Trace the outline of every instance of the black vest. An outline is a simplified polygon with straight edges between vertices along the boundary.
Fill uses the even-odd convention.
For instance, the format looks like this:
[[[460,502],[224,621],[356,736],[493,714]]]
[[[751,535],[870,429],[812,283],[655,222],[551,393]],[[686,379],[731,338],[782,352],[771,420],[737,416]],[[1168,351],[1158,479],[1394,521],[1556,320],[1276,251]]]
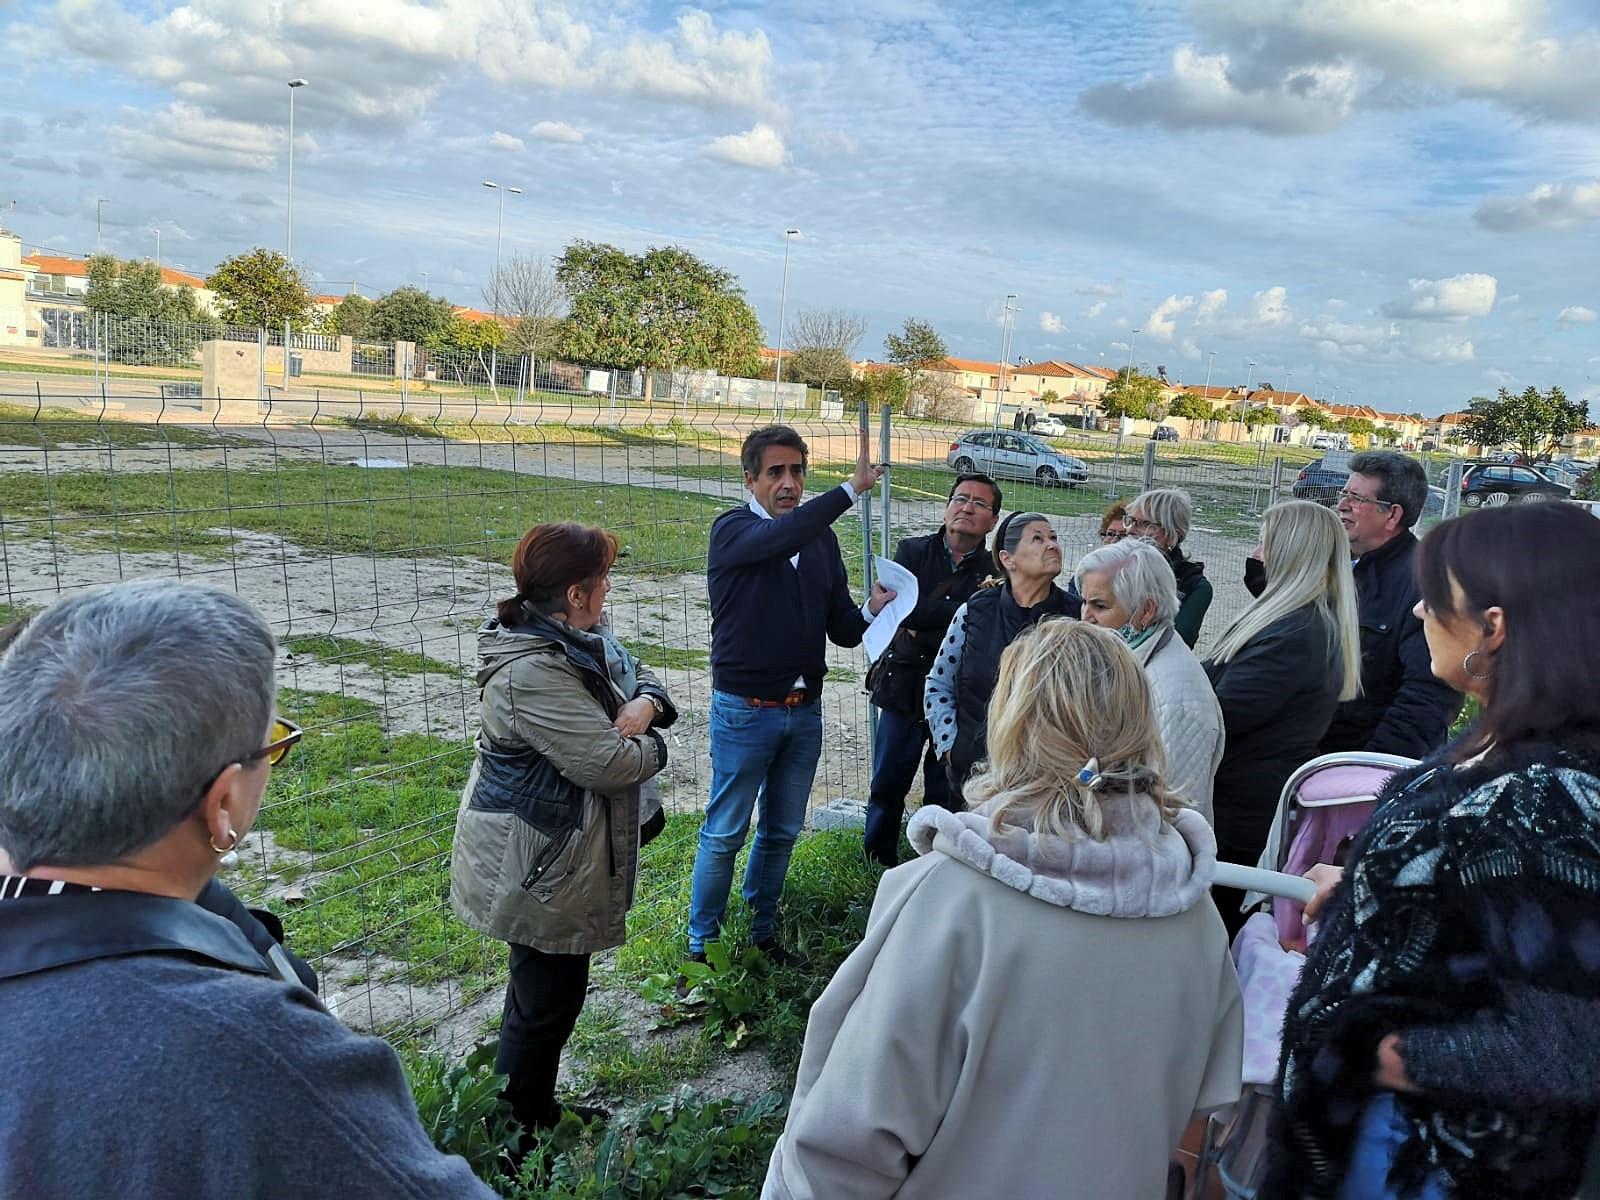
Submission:
[[[956,680],[957,732],[950,759],[954,784],[962,787],[976,763],[986,756],[987,715],[1004,649],[1023,632],[1043,619],[1071,616],[1071,603],[1066,593],[1052,583],[1048,595],[1031,608],[1020,608],[1013,599],[1009,585],[978,590],[967,603],[963,649]]]

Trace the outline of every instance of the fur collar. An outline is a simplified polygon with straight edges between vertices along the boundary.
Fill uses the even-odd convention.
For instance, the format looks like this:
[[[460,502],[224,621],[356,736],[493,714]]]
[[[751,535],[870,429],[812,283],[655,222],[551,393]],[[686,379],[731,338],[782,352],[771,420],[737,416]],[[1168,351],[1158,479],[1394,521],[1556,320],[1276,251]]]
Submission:
[[[1204,817],[1192,810],[1182,810],[1170,825],[1160,822],[1154,804],[1140,796],[1106,798],[1109,837],[1097,842],[1086,835],[1064,838],[1009,824],[994,832],[989,815],[992,802],[972,811],[955,813],[930,805],[918,810],[909,823],[908,838],[919,855],[938,851],[1006,885],[1048,903],[1088,914],[1117,917],[1162,917],[1186,911],[1201,901],[1210,887],[1216,864],[1216,840]]]

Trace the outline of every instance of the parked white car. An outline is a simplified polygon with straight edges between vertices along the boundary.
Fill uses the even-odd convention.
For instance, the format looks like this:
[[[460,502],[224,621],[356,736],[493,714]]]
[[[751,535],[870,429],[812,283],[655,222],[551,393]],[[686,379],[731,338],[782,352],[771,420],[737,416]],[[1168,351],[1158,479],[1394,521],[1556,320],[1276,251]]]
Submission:
[[[1045,436],[1060,436],[1068,433],[1068,426],[1058,418],[1053,416],[1047,416],[1037,420],[1032,430],[1033,434]]]

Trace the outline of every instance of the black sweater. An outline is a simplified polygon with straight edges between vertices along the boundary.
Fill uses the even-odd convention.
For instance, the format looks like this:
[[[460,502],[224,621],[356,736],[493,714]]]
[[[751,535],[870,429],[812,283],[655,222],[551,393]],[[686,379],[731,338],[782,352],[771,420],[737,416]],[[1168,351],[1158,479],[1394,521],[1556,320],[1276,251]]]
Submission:
[[[802,676],[808,691],[819,693],[826,670],[825,638],[845,647],[859,646],[867,624],[850,592],[838,543],[830,525],[853,506],[851,498],[842,486],[816,496],[782,517],[767,520],[743,505],[720,515],[712,526],[708,555],[708,589],[712,613],[712,681],[714,689],[742,696],[781,700]],[[798,571],[788,560],[799,552]]]

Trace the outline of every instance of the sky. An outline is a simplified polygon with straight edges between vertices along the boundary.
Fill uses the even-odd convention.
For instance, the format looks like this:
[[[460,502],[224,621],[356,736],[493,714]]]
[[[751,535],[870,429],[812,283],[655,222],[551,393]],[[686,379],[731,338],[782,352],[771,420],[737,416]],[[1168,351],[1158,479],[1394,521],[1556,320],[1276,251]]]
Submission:
[[[883,336],[910,315],[933,322],[957,357],[998,358],[1007,296],[1016,295],[1012,356],[1122,365],[1130,359],[1189,383],[1276,385],[1382,409],[1436,415],[1500,388],[1561,385],[1600,415],[1600,88],[1600,9],[1590,0],[1074,0],[1059,4],[936,4],[905,0],[676,6],[600,0],[196,0],[180,7],[140,0],[0,0],[7,52],[0,91],[0,222],[34,246],[81,254],[95,249],[97,199],[106,251],[151,257],[160,228],[162,263],[204,273],[232,252],[286,243],[289,78],[309,81],[295,92],[293,252],[317,292],[377,294],[407,282],[477,307],[495,259],[500,197],[483,180],[523,189],[505,197],[501,252],[553,258],[573,239],[685,247],[736,274],[775,344],[789,243],[787,312],[836,307],[866,320],[858,357],[883,357]]]

